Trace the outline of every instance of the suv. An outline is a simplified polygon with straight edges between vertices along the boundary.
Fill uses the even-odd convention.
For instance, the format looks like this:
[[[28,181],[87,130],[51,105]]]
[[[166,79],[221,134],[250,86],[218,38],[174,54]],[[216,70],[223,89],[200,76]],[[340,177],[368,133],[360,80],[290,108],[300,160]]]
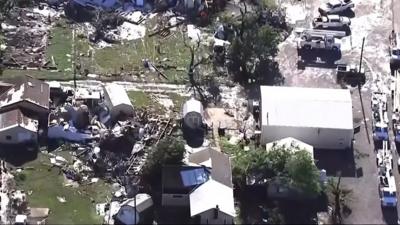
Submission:
[[[351,23],[350,19],[347,17],[340,16],[336,15],[328,15],[326,16],[320,16],[314,19],[312,23],[313,27],[319,29],[324,28],[322,29],[343,28],[347,28]]]
[[[319,8],[318,10],[321,15],[338,14],[342,13],[352,8],[354,8],[354,3],[350,0],[331,0],[330,2],[326,3],[320,7]]]

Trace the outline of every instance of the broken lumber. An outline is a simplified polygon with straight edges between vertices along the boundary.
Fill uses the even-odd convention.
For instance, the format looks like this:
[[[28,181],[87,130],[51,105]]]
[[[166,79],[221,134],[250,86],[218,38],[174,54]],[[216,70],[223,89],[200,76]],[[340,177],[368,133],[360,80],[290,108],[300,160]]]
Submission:
[[[167,26],[152,33],[147,36],[150,37],[151,37],[166,31],[171,29],[172,28],[179,26],[185,22],[185,20],[181,20],[183,21],[180,21],[173,25]]]

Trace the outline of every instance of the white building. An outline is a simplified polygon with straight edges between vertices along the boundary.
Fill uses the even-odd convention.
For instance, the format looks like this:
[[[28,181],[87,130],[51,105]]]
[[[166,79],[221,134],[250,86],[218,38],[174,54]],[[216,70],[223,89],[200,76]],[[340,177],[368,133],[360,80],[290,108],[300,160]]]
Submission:
[[[320,149],[345,149],[351,147],[354,133],[353,126],[352,101],[350,91],[343,89],[331,89],[309,88],[289,87],[261,86],[261,126],[262,124],[261,144],[265,144],[271,142],[287,137],[292,137]]]
[[[192,192],[190,195],[190,213],[192,218],[194,218],[194,222],[198,224],[234,224],[234,219],[236,215],[234,205],[233,189],[225,185],[214,180],[210,179],[210,180],[203,184]]]
[[[284,147],[293,151],[304,150],[308,152],[313,159],[314,155],[314,150],[313,146],[307,144],[296,139],[291,137],[289,137],[279,140],[266,144],[266,149],[267,151],[276,150],[274,147]]]
[[[23,115],[23,113],[18,109],[8,111],[0,114],[0,144],[17,144],[28,143],[28,142],[32,143],[37,142],[38,121],[27,117]]]
[[[120,85],[111,83],[112,84],[106,84],[104,88],[104,100],[106,104],[110,111],[111,117],[114,119],[121,115],[128,116],[132,116],[134,112],[134,109],[132,104],[124,88]]]

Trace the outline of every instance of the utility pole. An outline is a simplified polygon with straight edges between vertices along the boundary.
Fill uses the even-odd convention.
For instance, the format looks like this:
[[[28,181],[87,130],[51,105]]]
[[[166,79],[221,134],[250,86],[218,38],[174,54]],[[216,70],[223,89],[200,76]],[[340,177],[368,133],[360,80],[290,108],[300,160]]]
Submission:
[[[362,60],[363,56],[363,51],[364,47],[365,37],[363,37],[363,39],[361,49],[360,61],[359,68],[359,73],[361,73]]]
[[[361,89],[361,85],[359,81],[358,84],[358,89],[360,100],[363,116],[364,120],[364,124],[366,132],[368,142],[370,145],[370,140],[368,128],[365,113],[365,111],[362,98]],[[363,55],[363,51],[364,47],[365,37],[363,37],[363,39],[361,49],[360,61],[359,65],[359,69],[358,72],[360,76],[361,74],[362,61]]]

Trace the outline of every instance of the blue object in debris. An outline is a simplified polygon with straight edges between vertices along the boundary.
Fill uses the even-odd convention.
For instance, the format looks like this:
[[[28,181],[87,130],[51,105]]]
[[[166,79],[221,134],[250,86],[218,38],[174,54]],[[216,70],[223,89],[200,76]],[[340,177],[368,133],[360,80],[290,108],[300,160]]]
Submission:
[[[181,171],[180,174],[181,174],[182,182],[185,187],[196,186],[200,184],[205,183],[209,178],[210,172],[205,168],[196,168],[194,169]]]

